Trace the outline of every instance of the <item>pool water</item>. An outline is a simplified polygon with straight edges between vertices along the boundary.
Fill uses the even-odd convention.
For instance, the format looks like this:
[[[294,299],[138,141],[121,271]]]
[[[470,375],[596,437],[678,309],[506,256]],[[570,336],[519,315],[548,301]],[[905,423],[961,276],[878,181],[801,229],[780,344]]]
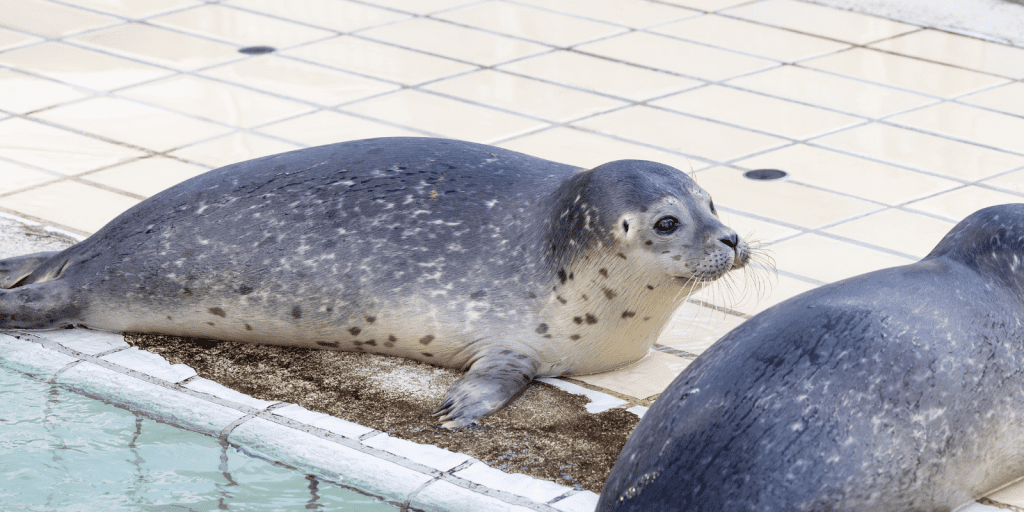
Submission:
[[[52,385],[0,366],[0,511],[198,511],[343,510],[377,512],[400,510],[397,506],[274,463],[252,457],[211,437],[174,427]]]

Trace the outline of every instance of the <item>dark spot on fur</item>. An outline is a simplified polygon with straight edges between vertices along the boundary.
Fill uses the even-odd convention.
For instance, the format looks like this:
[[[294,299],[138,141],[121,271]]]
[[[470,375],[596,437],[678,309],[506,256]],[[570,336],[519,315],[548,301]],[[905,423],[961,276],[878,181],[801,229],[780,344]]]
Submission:
[[[183,287],[182,291],[184,295],[188,296],[192,295],[192,293],[191,289],[187,287]]]
[[[354,336],[358,335],[361,331],[362,330],[358,327],[353,327],[349,329],[348,330],[349,333]]]
[[[218,307],[213,307],[215,308],[209,308],[208,312],[214,315],[222,317],[226,317],[226,312],[222,309]]]
[[[595,324],[598,322],[598,318],[592,314],[588,313],[587,315],[586,313],[585,319],[587,324]]]
[[[635,312],[626,310],[627,311],[623,311],[621,317],[624,318],[631,318],[635,316],[636,314]]]
[[[568,277],[570,280],[574,280],[574,273],[572,272],[571,271]]]
[[[207,324],[211,326],[215,326],[215,323],[211,322],[206,322]]]
[[[528,292],[527,295],[528,298],[532,299],[536,299],[538,297],[532,292]]]
[[[433,357],[433,355],[432,353],[422,352],[421,354],[426,357]]]
[[[333,307],[327,307],[325,311],[328,313],[331,313],[333,311]]]
[[[617,256],[625,260],[628,258],[622,253],[617,253]]]
[[[567,280],[567,275],[564,269],[560,269],[557,274],[557,275],[559,279],[562,284],[565,284]]]
[[[672,260],[676,261],[680,261],[681,259],[681,255],[677,255],[672,257]]]
[[[556,299],[562,304],[566,304],[567,302],[565,299],[560,296],[556,296]]]
[[[542,336],[544,337],[542,338],[551,339],[552,337],[552,335],[550,334],[546,334]]]
[[[376,346],[376,344],[375,339],[372,339],[365,342],[366,345],[375,346]]]
[[[652,290],[655,288],[651,285],[646,285],[647,289]]]
[[[475,292],[470,295],[470,298],[475,300],[478,299],[482,298],[486,296],[486,291],[482,290],[478,290],[480,291]]]
[[[371,324],[375,322],[376,318],[377,317],[371,316],[366,316],[365,319],[368,324]]]
[[[255,290],[251,287],[246,285],[241,285],[238,290],[239,295],[247,295],[253,292]]]
[[[580,339],[580,335],[576,334],[575,334],[568,337],[572,340],[576,340]]]
[[[246,323],[244,324],[247,331],[249,331],[253,330],[251,326],[248,324]]]
[[[319,346],[334,348],[338,348],[340,343],[334,342],[317,341],[316,344]]]
[[[590,299],[589,298],[586,294],[581,294],[581,296],[582,300],[586,301]]]
[[[606,287],[602,287],[602,290],[607,299],[611,300],[615,298],[617,295],[614,291]]]
[[[535,332],[539,334],[545,334],[548,330],[548,325],[545,323],[540,323],[536,329]]]
[[[433,335],[426,335],[419,340],[419,344],[420,343],[424,345],[427,345],[432,342],[435,338]]]
[[[354,346],[358,348],[359,346],[360,348],[363,343],[364,342],[357,340],[355,340],[352,342]]]
[[[647,240],[645,243],[645,245],[652,245],[652,241],[651,240]]]
[[[573,321],[577,324],[582,324],[584,318],[576,316],[578,317],[574,317]]]
[[[168,319],[166,320],[173,321],[173,318],[172,317],[168,315],[166,318]]]
[[[609,275],[609,274],[606,268],[602,268],[599,270],[599,274],[602,276],[607,278]]]
[[[291,314],[294,318],[298,319],[302,317],[302,312],[301,308],[297,305],[292,308]]]
[[[388,341],[391,342],[396,342],[397,340],[397,338],[393,335],[389,335],[388,337]]]
[[[650,317],[645,317],[644,316],[643,321],[649,321],[650,319]]]

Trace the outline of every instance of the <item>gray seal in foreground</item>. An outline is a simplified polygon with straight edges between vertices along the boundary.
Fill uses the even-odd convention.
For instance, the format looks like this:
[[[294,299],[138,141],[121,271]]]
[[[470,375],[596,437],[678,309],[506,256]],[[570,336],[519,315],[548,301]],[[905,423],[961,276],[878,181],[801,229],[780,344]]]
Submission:
[[[1024,476],[1024,249],[1024,204],[1010,204],[981,209],[955,226],[925,258],[913,264],[871,272],[801,294],[762,312],[728,333],[679,375],[640,421],[615,464],[600,499],[598,511],[952,511]]]
[[[77,324],[108,331],[153,333],[393,355],[468,371],[451,387],[437,412],[446,427],[462,427],[508,403],[535,377],[602,372],[630,364],[646,355],[673,311],[690,292],[749,261],[748,245],[719,221],[710,196],[682,171],[649,161],[622,160],[586,170],[484,145],[432,138],[383,138],[340,143],[270,156],[219,168],[170,188],[128,210],[86,240],[59,253],[43,253],[0,262],[0,328],[48,329]]]

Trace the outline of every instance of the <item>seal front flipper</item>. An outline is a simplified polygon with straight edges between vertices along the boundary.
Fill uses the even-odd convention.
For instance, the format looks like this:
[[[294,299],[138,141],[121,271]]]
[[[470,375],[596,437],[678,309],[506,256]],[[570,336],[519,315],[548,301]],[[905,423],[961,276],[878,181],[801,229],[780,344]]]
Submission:
[[[0,288],[8,289],[13,288],[19,285],[43,263],[60,251],[52,251],[50,252],[43,252],[26,255],[0,260]]]
[[[440,417],[443,427],[451,429],[465,427],[479,419],[498,410],[518,395],[535,376],[540,364],[535,359],[512,350],[503,349],[483,353],[470,364],[469,370],[450,387],[443,402],[432,414]]]

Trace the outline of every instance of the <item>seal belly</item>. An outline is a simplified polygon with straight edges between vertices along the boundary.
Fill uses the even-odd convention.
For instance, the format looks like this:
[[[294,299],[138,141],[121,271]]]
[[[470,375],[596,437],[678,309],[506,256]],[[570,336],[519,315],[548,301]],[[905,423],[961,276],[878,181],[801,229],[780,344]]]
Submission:
[[[473,332],[459,329],[450,312],[435,305],[417,304],[413,301],[385,300],[355,295],[348,303],[337,299],[341,294],[255,289],[242,296],[228,297],[223,290],[193,282],[187,298],[178,293],[168,297],[150,293],[118,301],[110,300],[95,304],[87,316],[85,324],[94,328],[118,332],[150,332],[184,336],[321,349],[375,353],[409,358],[441,366],[461,368],[469,361],[473,350],[467,350]],[[114,291],[93,291],[94,295],[106,295]]]

